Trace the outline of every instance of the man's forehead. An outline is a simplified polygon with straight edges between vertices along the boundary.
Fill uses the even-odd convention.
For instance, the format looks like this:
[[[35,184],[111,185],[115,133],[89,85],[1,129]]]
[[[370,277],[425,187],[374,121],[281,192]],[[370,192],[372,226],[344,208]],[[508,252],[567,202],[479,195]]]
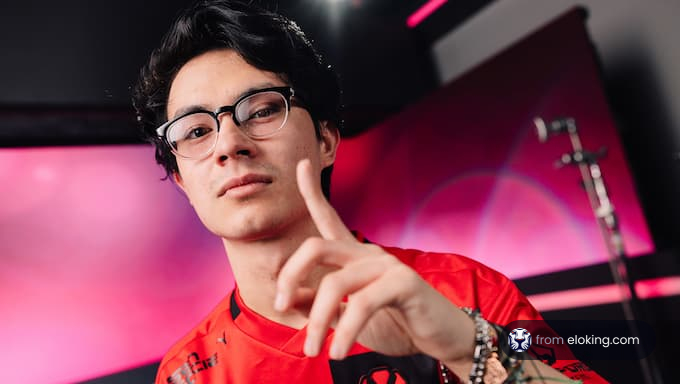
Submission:
[[[234,96],[228,95],[213,102],[202,102],[198,101],[193,103],[189,100],[185,100],[181,99],[171,104],[171,99],[168,100],[167,114],[172,113],[172,116],[168,116],[169,119],[173,119],[184,114],[200,110],[214,111],[223,106],[230,105],[234,105],[234,103],[245,95],[260,89],[269,88],[284,85],[271,82],[263,82],[256,85],[248,87]],[[218,100],[226,100],[231,100],[221,102]],[[183,105],[182,102],[186,102]]]
[[[214,50],[195,57],[182,66],[173,80],[170,87],[166,112],[169,117],[180,115],[184,110],[199,108],[213,110],[225,105],[231,105],[243,95],[254,90],[270,87],[287,85],[280,76],[268,71],[261,70],[247,63],[242,57],[232,50]]]

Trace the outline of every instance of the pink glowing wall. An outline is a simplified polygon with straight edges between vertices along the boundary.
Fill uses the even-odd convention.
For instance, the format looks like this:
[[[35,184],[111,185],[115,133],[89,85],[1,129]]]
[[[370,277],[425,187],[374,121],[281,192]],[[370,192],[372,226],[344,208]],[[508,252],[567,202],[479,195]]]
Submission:
[[[544,144],[539,143],[531,122],[536,115],[549,120],[562,115],[576,118],[585,149],[597,150],[606,145],[608,153],[600,163],[612,199],[620,218],[625,245],[631,256],[653,252],[653,244],[638,202],[623,151],[602,90],[597,67],[580,12],[575,10],[374,128],[363,136],[345,141],[341,146],[335,177],[334,202],[347,222],[375,241],[402,246],[463,253],[492,266],[514,278],[607,261],[607,252],[576,167],[555,168],[553,164],[562,154],[572,151],[568,137],[556,137]]]
[[[652,251],[652,244],[637,202],[622,150],[600,89],[596,68],[579,18],[573,14],[357,138],[344,140],[335,170],[333,200],[348,224],[373,240],[395,245],[464,253],[493,266],[514,278],[605,261],[606,253],[575,168],[553,169],[552,162],[570,147],[565,137],[540,145],[532,134],[530,124],[534,116],[570,115],[577,119],[587,147],[609,146],[609,154],[601,163],[622,223],[626,246],[633,255]],[[90,147],[0,149],[0,344],[0,364],[3,382],[30,383],[64,383],[91,378],[155,361],[229,290],[233,282],[220,242],[204,230],[189,205],[153,162],[152,150],[145,146]]]
[[[3,190],[0,211],[0,366],[4,367],[2,381],[17,383],[60,383],[86,379],[156,361],[174,342],[204,315],[233,284],[227,261],[220,241],[204,230],[186,200],[169,181],[161,181],[162,172],[153,162],[153,151],[147,146],[109,146],[104,147],[5,149],[0,150],[0,184]]]

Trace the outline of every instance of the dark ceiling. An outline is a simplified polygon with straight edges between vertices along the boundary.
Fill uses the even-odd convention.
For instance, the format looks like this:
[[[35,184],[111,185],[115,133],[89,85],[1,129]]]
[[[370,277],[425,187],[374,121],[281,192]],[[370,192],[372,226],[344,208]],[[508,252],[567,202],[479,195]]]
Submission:
[[[162,0],[97,2],[82,0],[69,0],[60,2],[27,0],[19,2],[1,2],[0,10],[0,146],[137,142],[130,103],[130,90],[138,71],[179,10],[192,2],[184,0]],[[264,3],[298,22],[340,74],[344,90],[347,125],[353,132],[359,132],[428,92],[437,85],[429,54],[430,46],[438,37],[451,30],[487,4],[491,0],[460,0],[447,3],[415,29],[406,28],[406,18],[427,1],[423,0],[297,0]]]

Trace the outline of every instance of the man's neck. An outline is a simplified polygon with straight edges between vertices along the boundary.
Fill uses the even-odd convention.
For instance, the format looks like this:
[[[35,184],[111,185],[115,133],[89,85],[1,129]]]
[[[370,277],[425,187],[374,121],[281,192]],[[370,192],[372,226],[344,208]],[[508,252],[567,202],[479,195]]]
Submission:
[[[279,272],[291,256],[307,238],[319,235],[314,223],[310,220],[299,227],[284,232],[278,236],[250,241],[237,241],[222,239],[225,246],[240,295],[246,305],[255,312],[273,321],[299,329],[305,325],[307,318],[306,313],[297,311],[279,312],[273,309],[276,293],[276,285]],[[322,277],[333,269],[320,266],[314,270],[301,285],[316,289]]]

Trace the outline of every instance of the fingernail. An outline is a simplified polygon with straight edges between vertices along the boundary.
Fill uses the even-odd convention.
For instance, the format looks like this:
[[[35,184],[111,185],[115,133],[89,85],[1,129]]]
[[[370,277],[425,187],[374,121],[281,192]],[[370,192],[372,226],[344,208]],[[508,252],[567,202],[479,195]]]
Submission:
[[[341,347],[334,342],[333,342],[330,348],[329,353],[329,357],[334,360],[339,360],[343,358],[342,353]]]
[[[278,292],[275,299],[274,308],[278,311],[284,311],[286,307],[286,299],[284,294],[280,292]]]
[[[305,341],[304,347],[304,352],[306,356],[312,357],[316,356],[318,353],[316,350],[315,344],[311,337],[308,335]]]

